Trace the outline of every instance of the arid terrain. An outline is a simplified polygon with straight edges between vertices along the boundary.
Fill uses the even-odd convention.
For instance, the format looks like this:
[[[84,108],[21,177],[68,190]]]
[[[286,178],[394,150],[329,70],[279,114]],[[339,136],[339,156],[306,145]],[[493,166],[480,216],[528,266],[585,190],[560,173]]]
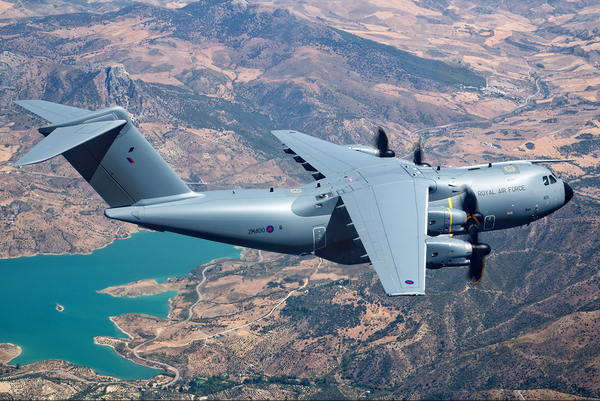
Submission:
[[[20,367],[7,362],[19,352],[13,345],[0,346],[0,395],[4,398],[291,398],[336,399],[342,398],[561,399],[600,397],[600,281],[598,143],[600,135],[600,3],[593,1],[507,1],[497,4],[481,1],[363,1],[321,2],[312,0],[157,2],[0,2],[0,223],[3,235],[1,258],[42,253],[86,253],[129,235],[136,227],[104,218],[105,204],[62,157],[22,169],[11,166],[43,137],[36,130],[44,123],[11,102],[16,99],[41,99],[93,110],[117,104],[127,108],[142,133],[193,189],[293,187],[313,179],[282,152],[269,130],[292,128],[337,143],[371,143],[375,127],[383,126],[390,136],[390,146],[401,157],[409,158],[413,140],[420,139],[430,165],[457,166],[514,159],[572,159],[550,167],[574,188],[575,196],[566,208],[527,227],[483,235],[494,251],[488,258],[482,284],[468,285],[463,268],[428,271],[428,296],[415,298],[387,298],[371,266],[341,266],[312,257],[303,258],[246,250],[240,261],[220,260],[198,268],[187,278],[173,278],[166,284],[145,281],[105,290],[114,296],[136,296],[178,289],[168,320],[129,313],[111,319],[130,339],[96,337],[97,343],[113,347],[121,356],[166,370],[149,381],[123,382],[62,361],[44,361]]]

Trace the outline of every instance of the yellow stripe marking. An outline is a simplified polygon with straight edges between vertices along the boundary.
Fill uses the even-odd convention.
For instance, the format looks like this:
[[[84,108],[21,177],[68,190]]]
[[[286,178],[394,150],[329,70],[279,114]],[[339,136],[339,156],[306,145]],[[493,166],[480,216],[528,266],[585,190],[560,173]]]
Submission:
[[[451,237],[454,235],[451,233],[452,225],[452,212],[450,215],[450,224],[449,233]],[[449,209],[452,209],[452,203],[451,198],[448,198],[449,205]],[[451,210],[450,211],[451,213]]]

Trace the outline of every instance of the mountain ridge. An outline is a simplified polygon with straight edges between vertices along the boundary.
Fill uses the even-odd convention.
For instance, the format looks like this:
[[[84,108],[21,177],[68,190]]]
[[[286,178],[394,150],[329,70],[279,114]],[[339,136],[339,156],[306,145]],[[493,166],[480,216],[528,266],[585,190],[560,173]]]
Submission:
[[[587,397],[598,396],[597,302],[599,248],[595,243],[600,192],[597,187],[600,128],[597,109],[600,104],[596,41],[592,23],[599,12],[585,2],[553,2],[532,13],[529,3],[507,2],[492,11],[488,2],[399,2],[382,6],[351,1],[336,5],[283,1],[253,3],[209,1],[169,9],[151,5],[135,5],[101,14],[31,17],[3,20],[0,29],[0,172],[0,220],[7,239],[0,244],[3,257],[43,252],[86,252],[128,234],[132,227],[103,218],[104,204],[61,158],[16,170],[10,165],[42,138],[36,128],[44,123],[11,104],[12,99],[38,98],[93,109],[119,104],[128,109],[142,132],[193,189],[295,187],[312,179],[281,152],[269,129],[296,129],[338,143],[370,143],[376,125],[384,126],[398,155],[409,155],[413,139],[420,138],[429,164],[460,166],[513,159],[574,158],[574,162],[551,166],[577,192],[572,202],[556,214],[527,227],[484,235],[493,248],[481,285],[469,288],[461,268],[428,271],[428,297],[416,299],[387,298],[370,267],[321,264],[315,259],[249,253],[242,263],[216,262],[205,287],[206,301],[196,308],[193,319],[144,352],[143,356],[177,366],[183,376],[176,389],[151,394],[247,398],[267,394],[274,398],[468,398],[555,395],[559,392]],[[398,71],[402,61],[393,57],[403,51],[465,67],[485,78],[488,85],[479,89],[446,84]],[[157,328],[140,316],[124,315],[115,318],[126,331],[138,333],[132,340],[110,339],[124,356],[133,358],[132,349],[154,335]],[[174,300],[171,320],[184,320],[201,275],[198,268]],[[66,378],[62,381],[80,389],[80,397],[103,396],[104,384],[93,388]],[[291,291],[299,289],[301,279],[309,292],[298,291],[264,320],[255,321]],[[204,379],[233,388],[216,391],[203,387]],[[217,334],[242,322],[254,322],[230,335]],[[165,376],[141,383],[145,387],[172,381]],[[16,387],[11,392],[15,398],[36,395],[17,392]],[[199,341],[200,332],[220,336]],[[121,396],[135,390],[118,387]],[[209,25],[215,15],[222,23]],[[7,366],[5,375],[18,373]]]

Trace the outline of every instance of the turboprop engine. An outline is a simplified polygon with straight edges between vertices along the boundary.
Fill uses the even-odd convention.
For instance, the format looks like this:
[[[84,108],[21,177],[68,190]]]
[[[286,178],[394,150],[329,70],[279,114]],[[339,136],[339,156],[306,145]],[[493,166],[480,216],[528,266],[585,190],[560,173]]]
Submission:
[[[437,269],[450,266],[468,266],[479,263],[478,259],[488,254],[491,250],[487,244],[473,244],[469,242],[449,237],[439,237],[437,238],[430,238],[426,240],[427,248],[426,267],[430,269]]]

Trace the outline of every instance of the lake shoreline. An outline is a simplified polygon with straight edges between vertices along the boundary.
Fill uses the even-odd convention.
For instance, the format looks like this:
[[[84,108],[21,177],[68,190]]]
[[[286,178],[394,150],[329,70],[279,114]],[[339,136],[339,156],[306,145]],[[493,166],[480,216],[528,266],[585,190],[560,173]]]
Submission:
[[[4,364],[8,365],[10,361],[19,356],[22,351],[21,347],[11,343],[2,343],[0,346],[0,365]]]
[[[113,241],[110,247],[99,248],[90,254],[37,255],[32,257],[0,259],[0,272],[6,279],[0,283],[0,299],[6,304],[15,299],[34,299],[38,301],[22,303],[19,307],[0,311],[6,331],[0,327],[0,342],[18,344],[22,349],[22,353],[10,357],[24,366],[32,363],[49,360],[61,360],[81,366],[86,366],[99,373],[128,380],[142,379],[156,373],[154,369],[123,357],[111,350],[101,351],[94,343],[94,337],[132,337],[110,320],[110,316],[118,316],[128,313],[139,314],[168,319],[172,309],[171,300],[173,293],[145,294],[143,290],[134,298],[109,296],[97,293],[98,289],[116,287],[114,283],[156,282],[158,287],[172,286],[168,278],[190,278],[190,272],[200,266],[220,260],[240,260],[241,249],[226,245],[170,233],[160,233],[143,230],[130,236],[127,241]],[[132,363],[147,370],[139,370],[128,367]],[[57,299],[64,310],[57,314]],[[179,291],[171,287],[167,291]]]
[[[155,231],[134,227],[133,226],[134,230],[127,231],[127,237],[119,238],[115,237],[104,245],[99,247],[88,250],[87,249],[80,252],[65,252],[61,253],[47,252],[42,252],[31,254],[25,254],[16,256],[12,256],[0,257],[0,261],[4,260],[8,260],[22,258],[31,258],[39,256],[52,256],[75,255],[91,255],[93,252],[104,249],[116,242],[122,240],[126,240],[131,239],[133,234],[144,232],[159,232]]]

